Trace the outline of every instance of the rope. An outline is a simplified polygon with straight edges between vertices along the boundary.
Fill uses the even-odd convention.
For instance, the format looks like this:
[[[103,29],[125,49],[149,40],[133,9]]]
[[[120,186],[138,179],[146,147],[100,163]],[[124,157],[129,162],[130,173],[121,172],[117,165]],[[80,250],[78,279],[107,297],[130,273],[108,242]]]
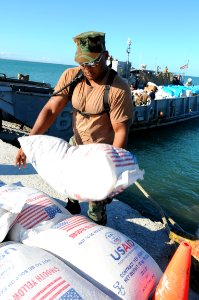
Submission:
[[[160,213],[162,220],[164,226],[168,233],[169,235],[170,233],[170,228],[167,221],[164,211],[162,209],[151,197],[144,189],[136,180],[135,183],[135,184],[138,188],[145,196],[148,199],[156,206]]]
[[[161,216],[163,224],[169,235],[171,233],[171,229],[168,223],[168,220],[172,226],[178,230],[176,231],[178,231],[185,236],[193,240],[193,239],[197,238],[195,236],[187,232],[178,224],[170,217],[169,218],[163,210],[161,206],[150,196],[140,184],[136,181],[135,180],[135,184],[138,188],[144,195],[147,199],[148,199],[155,205],[159,212]]]

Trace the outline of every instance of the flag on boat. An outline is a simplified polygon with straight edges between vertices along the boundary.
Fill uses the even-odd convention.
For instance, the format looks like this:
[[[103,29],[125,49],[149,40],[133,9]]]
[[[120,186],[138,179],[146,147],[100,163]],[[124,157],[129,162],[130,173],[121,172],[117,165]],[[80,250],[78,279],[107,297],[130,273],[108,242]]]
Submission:
[[[188,63],[180,67],[180,69],[184,69],[188,68]]]

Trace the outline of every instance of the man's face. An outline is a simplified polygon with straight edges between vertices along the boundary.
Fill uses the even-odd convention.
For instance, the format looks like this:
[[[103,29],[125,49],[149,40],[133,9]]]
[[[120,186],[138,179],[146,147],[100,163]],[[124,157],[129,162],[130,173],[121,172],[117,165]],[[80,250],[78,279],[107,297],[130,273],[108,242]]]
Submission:
[[[94,80],[94,81],[101,77],[107,67],[106,62],[106,57],[105,53],[102,53],[98,59],[92,63],[90,64],[82,64],[80,65],[83,72],[86,78],[90,81],[90,80]]]

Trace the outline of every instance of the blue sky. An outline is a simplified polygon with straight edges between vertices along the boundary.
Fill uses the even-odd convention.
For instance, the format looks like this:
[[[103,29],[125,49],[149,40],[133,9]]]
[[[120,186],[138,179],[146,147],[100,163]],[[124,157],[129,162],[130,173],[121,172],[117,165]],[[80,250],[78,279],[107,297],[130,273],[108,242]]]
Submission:
[[[142,64],[146,64],[148,69],[155,69],[159,65],[163,71],[166,65],[170,71],[179,72],[180,67],[189,61],[189,68],[185,71],[185,75],[199,76],[199,45],[198,36],[199,20],[198,16],[199,6],[199,0],[169,0],[165,1],[155,0],[142,0],[136,1],[132,0],[114,1],[101,0],[97,2],[89,0],[82,1],[78,0],[74,1],[70,0],[36,0],[32,1],[18,0],[1,1],[1,25],[0,58],[7,58],[23,60],[51,62],[67,64],[75,64],[74,60],[75,46],[72,38],[79,33],[92,30],[101,31],[106,33],[106,45],[110,55],[122,61],[127,61],[127,39],[130,38],[132,42],[131,51],[129,58],[133,66],[137,68]]]

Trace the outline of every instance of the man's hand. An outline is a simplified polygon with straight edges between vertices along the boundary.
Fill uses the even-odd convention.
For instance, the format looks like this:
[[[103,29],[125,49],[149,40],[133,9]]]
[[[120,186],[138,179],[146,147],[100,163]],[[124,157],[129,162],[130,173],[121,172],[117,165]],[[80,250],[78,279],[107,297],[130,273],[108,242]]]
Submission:
[[[20,148],[17,153],[15,161],[15,164],[19,166],[19,169],[21,169],[22,164],[25,169],[26,167],[26,156],[22,149],[23,148]]]

